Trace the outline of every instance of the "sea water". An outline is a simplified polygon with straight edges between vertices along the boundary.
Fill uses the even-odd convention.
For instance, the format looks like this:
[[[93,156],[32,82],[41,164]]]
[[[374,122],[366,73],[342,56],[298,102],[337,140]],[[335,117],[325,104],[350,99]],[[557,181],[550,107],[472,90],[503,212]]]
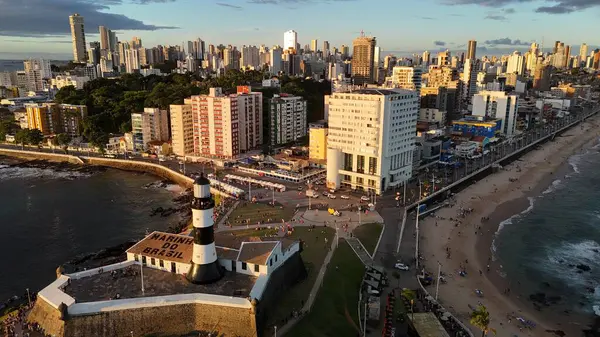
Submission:
[[[166,208],[173,206],[174,193],[165,189],[155,188],[146,189],[142,187],[159,179],[153,176],[110,169],[93,174],[84,174],[73,172],[57,172],[50,169],[8,167],[0,165],[0,253],[4,262],[0,279],[0,303],[14,295],[22,295],[27,287],[34,291],[39,290],[55,278],[55,268],[81,254],[90,253],[134,239],[140,239],[147,231],[164,230],[179,220],[176,215],[165,218],[158,216],[150,217],[151,209],[159,206]]]
[[[600,305],[600,144],[568,159],[571,169],[569,173],[556,179],[540,196],[530,198],[530,208],[504,222],[494,241],[495,257],[503,267],[503,274],[510,283],[512,293],[520,295],[523,299],[528,300],[531,294],[544,293],[546,297],[560,296],[558,303],[542,307],[542,312],[563,316],[579,321],[586,317],[594,317],[594,306]]]

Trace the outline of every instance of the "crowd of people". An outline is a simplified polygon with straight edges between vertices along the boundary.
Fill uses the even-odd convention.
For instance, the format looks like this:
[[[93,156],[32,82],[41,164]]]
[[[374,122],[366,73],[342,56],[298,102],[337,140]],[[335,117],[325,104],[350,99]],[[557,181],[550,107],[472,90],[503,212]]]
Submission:
[[[5,319],[2,323],[3,327],[4,336],[11,337],[49,336],[49,334],[46,334],[39,324],[35,323],[30,323],[26,321],[26,316],[33,306],[34,305],[37,294],[33,293],[31,295],[31,301],[21,307],[15,312],[9,315]]]

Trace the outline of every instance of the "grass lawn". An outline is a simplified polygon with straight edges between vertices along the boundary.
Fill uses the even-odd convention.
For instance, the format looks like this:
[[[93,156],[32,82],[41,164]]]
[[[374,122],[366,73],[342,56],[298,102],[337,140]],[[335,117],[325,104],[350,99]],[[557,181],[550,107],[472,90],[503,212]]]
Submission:
[[[276,229],[262,229],[258,230],[254,229],[242,229],[244,230],[226,231],[220,233],[225,234],[229,234],[234,233],[238,237],[263,237],[272,235],[276,235],[279,231]]]
[[[360,226],[356,228],[353,232],[354,236],[358,238],[369,253],[372,254],[374,251],[380,236],[381,232],[383,229],[383,225],[379,223],[369,223]]]
[[[256,225],[259,220],[262,224],[269,223],[281,223],[282,219],[289,222],[292,218],[296,209],[279,205],[274,207],[267,204],[243,202],[231,213],[227,221],[234,226],[246,226],[247,224]]]
[[[365,271],[364,266],[347,243],[341,241],[333,256],[323,281],[322,287],[318,293],[310,313],[294,326],[290,332],[285,337],[322,337],[355,336],[359,335],[358,312],[358,294],[361,281]]]
[[[306,301],[316,279],[325,257],[329,251],[335,233],[334,229],[327,227],[317,227],[311,231],[306,227],[296,227],[290,238],[304,241],[303,250],[301,254],[304,264],[307,270],[307,278],[301,281],[285,292],[276,305],[277,311],[273,311],[269,316],[264,335],[269,336],[273,334],[273,325],[282,326],[281,321],[285,318],[289,317],[292,311],[301,309]],[[328,238],[328,243],[325,245],[324,238]],[[340,241],[340,247],[347,244]]]

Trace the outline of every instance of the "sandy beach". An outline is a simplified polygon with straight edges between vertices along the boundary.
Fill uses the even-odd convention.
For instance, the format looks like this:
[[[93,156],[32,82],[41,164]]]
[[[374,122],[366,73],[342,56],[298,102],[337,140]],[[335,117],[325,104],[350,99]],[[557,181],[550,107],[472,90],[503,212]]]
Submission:
[[[500,223],[531,206],[528,198],[541,194],[555,179],[559,179],[566,175],[568,158],[597,142],[600,132],[597,126],[600,116],[594,116],[580,126],[576,126],[564,133],[489,176],[463,190],[455,196],[453,206],[440,209],[420,222],[422,256],[427,272],[437,273],[438,262],[442,264],[442,272],[446,274],[447,284],[440,284],[439,297],[442,304],[470,327],[477,337],[479,330],[469,324],[470,306],[475,307],[480,303],[487,307],[491,319],[490,328],[495,329],[498,337],[531,336],[558,336],[554,331],[561,330],[568,336],[581,336],[584,322],[577,322],[577,318],[553,315],[535,310],[527,298],[523,299],[517,297],[518,285],[510,285],[503,275],[502,266],[494,260],[491,246]],[[534,329],[522,329],[515,318],[509,319],[509,315],[534,321],[537,325]],[[459,217],[460,209],[473,209],[463,217]],[[463,267],[468,275],[462,278],[457,272]],[[475,293],[475,289],[480,289],[485,296],[479,298]],[[430,286],[429,291],[434,294],[436,289]],[[490,218],[482,223],[482,217]]]

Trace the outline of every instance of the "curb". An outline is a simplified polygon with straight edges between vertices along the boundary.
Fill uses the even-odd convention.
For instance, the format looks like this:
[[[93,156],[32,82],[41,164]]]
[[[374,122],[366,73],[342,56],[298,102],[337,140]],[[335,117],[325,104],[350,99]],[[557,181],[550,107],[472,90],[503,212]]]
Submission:
[[[385,231],[386,227],[385,223],[381,223],[382,226],[382,230],[379,237],[373,252],[371,256],[372,261],[373,260],[376,254],[382,238]]]

